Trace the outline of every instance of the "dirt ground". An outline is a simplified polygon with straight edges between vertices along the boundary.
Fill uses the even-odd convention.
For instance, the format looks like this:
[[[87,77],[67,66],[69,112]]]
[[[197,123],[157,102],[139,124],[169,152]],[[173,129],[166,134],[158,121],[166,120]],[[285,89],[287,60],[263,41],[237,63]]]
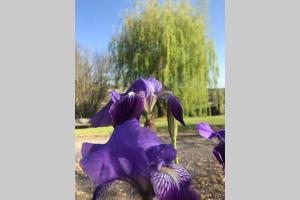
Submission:
[[[181,133],[178,137],[177,146],[180,163],[185,167],[192,176],[193,180],[192,183],[192,187],[198,194],[201,200],[225,200],[225,175],[221,167],[213,156],[212,153],[212,149],[217,142],[216,140],[208,141],[195,134]],[[75,196],[76,200],[90,200],[93,192],[93,185],[86,175],[84,175],[78,163],[81,158],[80,152],[81,146],[83,142],[104,143],[108,140],[108,137],[85,136],[76,138],[75,161],[75,190],[76,188]],[[128,184],[125,182],[120,181],[116,182],[103,194],[101,199],[108,200],[140,200],[139,194]],[[170,143],[169,137],[164,135],[159,137],[166,143]]]

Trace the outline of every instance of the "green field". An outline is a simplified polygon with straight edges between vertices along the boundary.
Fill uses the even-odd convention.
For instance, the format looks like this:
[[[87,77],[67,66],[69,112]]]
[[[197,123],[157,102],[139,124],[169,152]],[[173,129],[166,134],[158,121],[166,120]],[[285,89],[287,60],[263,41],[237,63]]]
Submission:
[[[223,128],[225,127],[225,119],[224,115],[219,115],[221,116],[216,116],[196,117],[185,117],[184,120],[186,124],[186,126],[179,125],[179,132],[195,132],[195,124],[199,123],[200,122],[208,122],[214,129]],[[110,127],[93,128],[75,129],[75,135],[78,136],[94,136],[92,135],[99,136],[106,136],[110,135],[113,131],[113,126],[108,126]],[[167,132],[167,119],[165,118],[157,118],[155,121],[156,126],[158,134],[166,134]]]

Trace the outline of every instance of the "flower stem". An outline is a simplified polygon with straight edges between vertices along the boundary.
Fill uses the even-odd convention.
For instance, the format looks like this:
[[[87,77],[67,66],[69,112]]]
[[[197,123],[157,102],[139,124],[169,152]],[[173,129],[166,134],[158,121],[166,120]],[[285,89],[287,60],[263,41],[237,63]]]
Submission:
[[[167,112],[168,128],[169,133],[171,138],[172,145],[175,150],[177,149],[177,140],[178,126],[177,122],[171,113],[170,109],[168,107]],[[179,162],[179,160],[178,155],[176,155],[175,162],[177,165]]]
[[[152,130],[152,131],[156,131],[155,121],[154,118],[149,118],[151,119],[146,119],[145,124],[144,122],[144,127],[146,127]]]

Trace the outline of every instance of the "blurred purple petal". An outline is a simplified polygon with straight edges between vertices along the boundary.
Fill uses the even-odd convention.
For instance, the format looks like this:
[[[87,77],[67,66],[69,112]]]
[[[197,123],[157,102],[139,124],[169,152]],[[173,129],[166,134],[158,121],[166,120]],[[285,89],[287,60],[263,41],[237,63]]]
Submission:
[[[110,100],[102,109],[95,114],[89,119],[89,123],[94,127],[101,127],[108,126],[112,125],[112,121],[111,117],[109,113],[109,110],[114,101]]]
[[[202,137],[207,138],[205,139],[210,139],[212,135],[213,131],[214,132],[208,123],[204,122],[200,122],[202,123],[198,123],[195,128],[196,128],[196,129]]]
[[[141,128],[139,122],[136,120],[130,120],[116,127],[109,141],[105,144],[96,144],[84,143],[82,147],[82,157],[80,164],[83,170],[96,185],[100,185],[123,177],[124,178],[132,176],[147,176],[149,173],[149,163],[145,153],[147,149],[154,145],[159,145],[160,141],[155,134],[146,128]]]
[[[223,166],[223,169],[225,169],[225,142],[221,142],[213,149],[213,153],[214,155],[222,166]]]
[[[146,195],[151,195],[153,192],[152,188],[155,187],[154,191],[159,200],[163,200],[162,196],[166,193],[168,197],[174,193],[178,199],[193,199],[191,198],[183,198],[190,194],[189,187],[191,177],[183,167],[171,164],[172,160],[175,158],[176,152],[171,145],[163,144],[161,143],[156,134],[149,129],[140,127],[138,120],[134,119],[125,122],[115,128],[109,140],[106,144],[98,144],[84,143],[82,147],[82,160],[79,162],[85,174],[87,174],[97,187],[93,195],[97,197],[101,192],[104,185],[118,179],[122,180],[126,180],[137,187],[141,194]],[[165,183],[155,179],[155,177],[163,177],[166,185],[171,186],[164,189],[164,193],[159,188]],[[161,170],[157,170],[159,167],[154,164],[160,165],[160,169]],[[180,187],[173,185],[177,183]],[[152,178],[151,176],[155,174]]]
[[[134,118],[139,120],[144,110],[144,96],[145,95],[141,94],[130,93],[121,97],[120,96],[120,100],[115,102],[110,108],[109,113],[111,116],[113,123],[114,127],[123,123],[126,121]]]

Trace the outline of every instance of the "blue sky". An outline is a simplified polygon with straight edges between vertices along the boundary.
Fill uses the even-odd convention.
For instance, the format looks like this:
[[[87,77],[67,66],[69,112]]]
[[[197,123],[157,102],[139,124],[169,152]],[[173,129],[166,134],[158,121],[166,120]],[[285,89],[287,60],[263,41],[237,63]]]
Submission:
[[[75,35],[76,41],[85,47],[97,51],[106,51],[112,35],[120,23],[122,13],[125,9],[129,8],[134,0],[76,0],[75,7]],[[224,21],[225,13],[224,14],[225,5],[224,0],[209,0],[209,20],[211,28],[209,34],[214,41],[216,51],[220,70],[219,87],[225,87],[225,19]]]

